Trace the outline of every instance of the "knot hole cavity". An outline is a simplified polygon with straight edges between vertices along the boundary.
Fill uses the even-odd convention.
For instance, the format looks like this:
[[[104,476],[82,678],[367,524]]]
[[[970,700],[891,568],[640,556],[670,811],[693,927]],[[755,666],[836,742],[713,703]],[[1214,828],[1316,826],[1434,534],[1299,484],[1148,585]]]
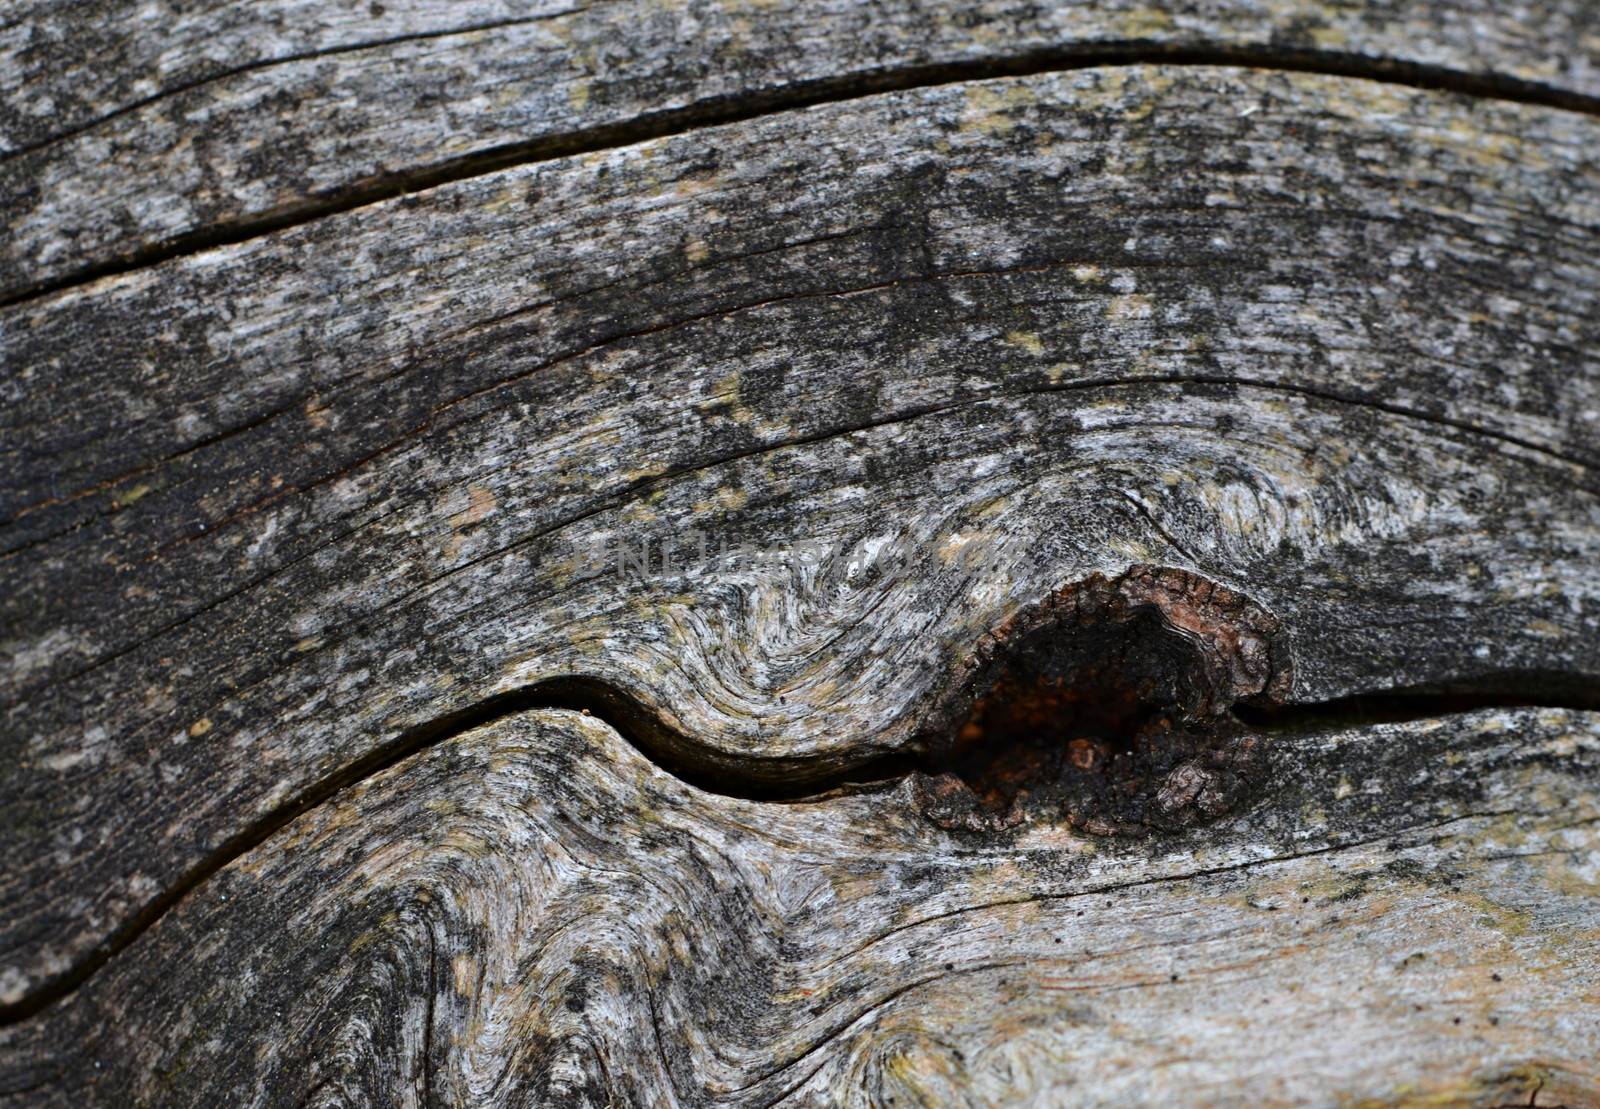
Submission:
[[[1239,593],[1186,570],[1137,566],[1114,578],[1096,574],[1064,586],[994,629],[981,642],[958,689],[923,740],[929,755],[914,785],[927,818],[950,830],[995,831],[1031,822],[1060,821],[1098,835],[1177,830],[1217,818],[1239,807],[1261,775],[1263,739],[1230,711],[1238,704],[1269,706],[1281,703],[1290,688],[1291,671],[1277,619]]]

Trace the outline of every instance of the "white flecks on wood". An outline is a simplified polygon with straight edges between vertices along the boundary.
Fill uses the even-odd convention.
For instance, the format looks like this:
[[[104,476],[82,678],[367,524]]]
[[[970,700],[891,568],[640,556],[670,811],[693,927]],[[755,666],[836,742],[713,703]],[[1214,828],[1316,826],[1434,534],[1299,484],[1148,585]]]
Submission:
[[[1255,811],[1159,849],[1043,827],[1000,839],[948,836],[920,817],[907,786],[798,804],[764,804],[701,793],[653,766],[599,720],[552,710],[519,715],[449,740],[348,790],[229,865],[44,1021],[0,1031],[0,1090],[33,1084],[38,1104],[731,1104],[993,1104],[1025,1099],[1082,1104],[1598,1104],[1600,1033],[1586,1006],[1600,988],[1599,716],[1547,711],[1496,712],[1274,740],[1269,792]]]
[[[901,0],[865,5],[842,0],[736,6],[713,2],[581,5],[507,0],[398,0],[354,5],[282,0],[204,6],[43,0],[10,17],[13,32],[0,40],[0,196],[0,298],[81,276],[171,244],[255,229],[418,184],[469,163],[603,145],[770,105],[1035,66],[1084,64],[1109,56],[1159,57],[1187,49],[1249,64],[1335,67],[1406,79],[1438,70],[1495,87],[1506,82],[1559,102],[1600,103],[1600,18],[1585,0],[1432,0],[1404,5],[1283,0],[1036,5],[1008,0],[975,8],[949,1]]]
[[[1180,14],[1119,5],[977,12],[821,3],[804,31],[784,10],[470,5],[234,5],[139,33],[145,9],[119,8],[77,38],[82,13],[39,3],[21,15],[35,41],[0,52],[27,92],[1,106],[4,296],[69,285],[1,308],[0,694],[6,700],[0,760],[0,1101],[17,1104],[874,1102],[1600,1104],[1595,833],[1600,671],[1600,171],[1595,118],[1550,104],[1595,95],[1593,12],[1579,4],[1392,12],[1206,3]],[[1044,596],[1137,566],[1176,566],[1247,597],[1293,666],[1248,796],[1204,827],[1102,836],[1033,815],[940,827],[931,759],[983,644]],[[1537,105],[1333,76],[1180,64],[1124,66],[920,87],[763,115],[827,78],[838,96],[948,62],[986,66],[1106,44],[1241,50],[1404,77],[1413,62],[1518,85]],[[333,213],[338,196],[511,142],[544,159]],[[93,281],[95,269],[193,233],[180,256]],[[1442,715],[1340,699],[1413,688]],[[279,215],[304,225],[207,249]]]

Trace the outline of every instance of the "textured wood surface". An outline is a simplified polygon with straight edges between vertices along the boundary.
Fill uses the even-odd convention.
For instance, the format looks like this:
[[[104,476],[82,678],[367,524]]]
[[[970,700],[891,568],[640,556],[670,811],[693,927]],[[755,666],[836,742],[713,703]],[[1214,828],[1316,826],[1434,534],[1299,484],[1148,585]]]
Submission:
[[[1420,1104],[1594,1104],[1600,930],[1600,722],[1550,710],[1471,714],[1432,724],[1296,737],[1275,746],[1267,802],[1245,818],[1162,849],[1084,839],[1049,827],[986,843],[950,837],[927,824],[906,787],[801,804],[764,804],[703,794],[651,765],[602,723],[567,712],[527,713],[457,737],[374,777],[300,819],[222,871],[47,1021],[0,1033],[0,1085],[34,1092],[40,1104],[494,1104],[835,1103],[847,1091],[874,1104],[959,1104],[1031,1097],[1090,1105],[1403,1101]]]
[[[603,146],[777,105],[849,96],[893,86],[1187,51],[1214,61],[1388,74],[1591,108],[1600,105],[1600,16],[1588,0],[1449,0],[1314,3],[1301,0],[1037,4],[822,0],[807,5],[694,3],[573,5],[554,0],[388,0],[384,3],[264,2],[210,6],[47,0],[22,5],[0,37],[0,71],[11,77],[0,108],[0,300],[183,248],[421,185],[499,160]]]
[[[626,13],[472,9],[496,29],[455,36],[466,10],[401,6],[370,53],[345,15],[321,6],[215,12],[162,44],[104,22],[94,77],[47,10],[24,15],[34,45],[3,63],[61,100],[57,123],[10,108],[4,182],[72,175],[107,232],[85,231],[70,261],[12,238],[17,292],[192,228],[250,234],[0,308],[1,656],[0,1095],[27,1104],[623,1101],[1062,1100],[1600,1104],[1595,819],[1600,688],[1600,121],[1550,100],[1594,95],[1590,10],[1412,12],[1432,34],[1371,8],[1251,29],[1232,8],[1145,22],[1169,46],[1329,46],[1360,56],[1480,76],[1475,92],[1184,60],[927,84],[782,111],[763,92],[851,74],[1142,38],[1103,12],[991,13],[1007,35],[919,8],[859,27],[859,10]],[[978,811],[939,772],[988,659],[1049,595],[1103,606],[1056,633],[1174,673],[1252,706],[1249,759],[1161,778],[1182,819],[1126,822],[1071,807]],[[415,109],[425,83],[381,52],[425,49],[464,76],[513,89],[446,156],[527,140],[524,165],[458,164],[461,179],[255,235],[247,221],[438,157],[467,92]],[[324,179],[239,153],[273,89],[292,107],[282,141],[345,175]],[[1103,603],[1149,580],[1184,650],[1148,649]],[[209,144],[234,183],[184,177],[136,142],[167,129]],[[158,230],[118,217],[82,167],[94,161],[149,213],[181,194],[184,220]],[[664,76],[574,97],[601,40]],[[644,143],[604,128],[725,99],[720,126],[686,114]],[[374,89],[341,132],[315,123],[362,66]],[[101,133],[127,137],[131,171],[88,151]],[[541,159],[547,137],[582,132],[597,149]],[[71,217],[21,206],[42,236],[70,236]],[[714,28],[680,55],[660,56],[690,18]],[[558,65],[521,44],[563,25]],[[1240,780],[1214,807],[1198,773]],[[847,50],[794,50],[775,27]]]

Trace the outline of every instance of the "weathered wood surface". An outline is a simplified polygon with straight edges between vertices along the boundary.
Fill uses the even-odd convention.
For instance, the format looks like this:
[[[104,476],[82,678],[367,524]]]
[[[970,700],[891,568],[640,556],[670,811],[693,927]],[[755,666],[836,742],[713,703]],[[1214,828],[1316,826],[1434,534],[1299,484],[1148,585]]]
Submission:
[[[835,1103],[845,1090],[876,1104],[952,1104],[1044,1095],[1088,1105],[1296,1102],[1407,1098],[1425,1104],[1593,1104],[1600,1025],[1580,1005],[1600,997],[1600,798],[1600,720],[1549,710],[1477,713],[1441,722],[1292,737],[1275,746],[1266,802],[1251,814],[1155,852],[1042,827],[995,842],[958,841],[927,824],[907,787],[799,804],[765,804],[704,794],[657,769],[601,722],[563,711],[527,713],[454,738],[370,779],[295,822],[219,874],[46,1021],[4,1032],[0,1087],[33,1092],[41,1104],[506,1104]]]
[[[718,2],[574,5],[551,0],[409,0],[340,4],[294,0],[210,6],[44,0],[19,5],[0,34],[0,71],[9,77],[0,105],[0,299],[71,280],[180,244],[256,229],[345,200],[414,187],[472,161],[604,145],[772,104],[857,94],[893,85],[1175,51],[1208,51],[1212,60],[1421,75],[1574,105],[1600,105],[1600,17],[1590,0],[1428,0],[1422,3],[1312,3],[1305,0],[1033,4],[823,0],[797,12],[784,5],[729,6]]]
[[[1182,567],[1238,590],[1273,616],[1291,705],[1413,687],[1592,709],[1600,676],[1599,122],[1580,112],[1332,76],[1173,65],[1095,69],[898,91],[500,170],[0,309],[4,409],[3,777],[0,1091],[28,1103],[376,1100],[500,1101],[582,1087],[593,1100],[770,1100],[1052,1091],[1070,1101],[1434,1099],[1596,1104],[1595,713],[1546,708],[1322,732],[1294,713],[1265,746],[1268,768],[1221,825],[1104,836],[1039,816],[991,833],[941,827],[926,779],[797,804],[753,800],[887,773],[877,756],[935,747],[958,715],[975,645],[1052,590],[1140,564]],[[618,572],[583,561],[602,542],[657,551],[696,532],[770,551],[823,543],[839,558]],[[633,738],[546,708],[456,735],[472,719],[534,703],[590,704]],[[1170,981],[1181,940],[1217,973]]]

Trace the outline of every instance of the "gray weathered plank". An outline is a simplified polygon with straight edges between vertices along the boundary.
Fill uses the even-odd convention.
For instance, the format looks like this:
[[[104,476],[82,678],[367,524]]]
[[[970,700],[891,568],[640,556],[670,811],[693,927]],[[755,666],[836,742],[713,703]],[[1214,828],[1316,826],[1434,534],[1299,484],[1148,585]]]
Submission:
[[[761,776],[821,774],[912,743],[975,641],[1020,606],[1077,577],[1145,562],[1187,567],[1245,592],[1284,621],[1295,662],[1294,701],[1452,681],[1539,698],[1592,689],[1600,668],[1597,564],[1596,123],[1579,114],[1311,75],[1149,66],[950,86],[837,104],[482,177],[38,300],[0,313],[6,363],[20,366],[6,411],[6,725],[3,1003],[26,1004],[115,948],[167,897],[289,806],[429,721],[545,679],[584,675],[634,700],[688,759]],[[659,544],[692,528],[765,546],[806,539],[869,553],[898,542],[917,559],[912,575],[780,567],[622,576],[576,564],[598,540]],[[970,538],[1007,538],[987,574],[953,556]]]
[[[70,279],[171,244],[305,216],[331,201],[409,185],[468,160],[513,151],[522,156],[601,141],[618,128],[664,128],[773,103],[931,79],[947,66],[962,74],[1184,51],[1212,52],[1219,60],[1318,66],[1485,84],[1488,88],[1575,104],[1600,105],[1600,18],[1588,0],[1429,0],[1425,3],[1204,0],[1200,3],[986,4],[820,0],[798,14],[787,5],[666,4],[408,0],[342,5],[293,0],[205,5],[47,1],[21,6],[0,36],[0,200],[0,298]]]
[[[1591,1016],[1600,981],[1600,713],[1484,712],[1425,723],[1277,738],[1264,801],[1246,816],[1158,846],[1087,841],[1046,824],[994,841],[947,835],[923,820],[909,786],[787,806],[703,794],[654,767],[601,722],[565,712],[528,713],[458,737],[382,773],[297,821],[211,880],[47,1019],[0,1031],[0,1099],[46,1105],[1004,1104],[1023,1100],[1080,1105],[1600,1105],[1600,1025]]]

